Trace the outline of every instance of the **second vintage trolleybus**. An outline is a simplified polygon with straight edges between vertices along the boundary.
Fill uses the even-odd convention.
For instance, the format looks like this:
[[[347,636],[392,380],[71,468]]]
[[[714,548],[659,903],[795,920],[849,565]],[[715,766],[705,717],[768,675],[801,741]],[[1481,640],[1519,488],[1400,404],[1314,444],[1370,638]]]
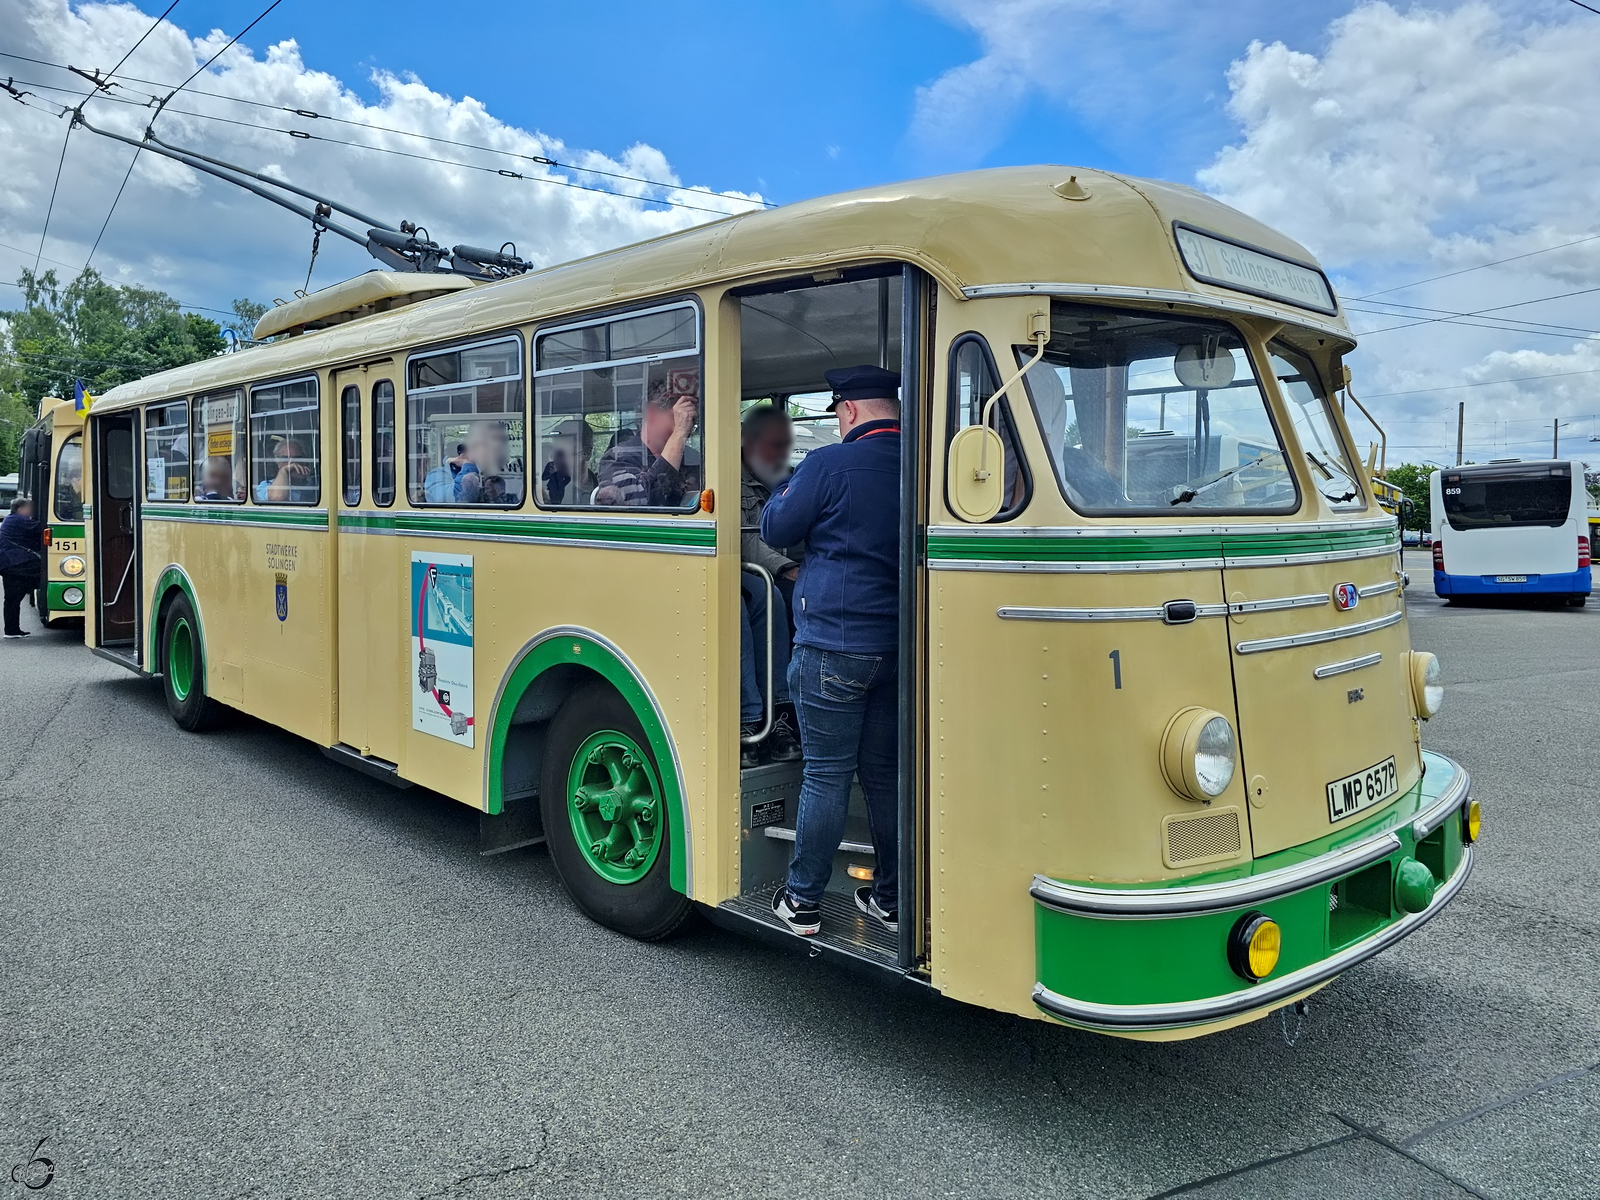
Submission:
[[[594,919],[642,939],[669,935],[697,908],[719,922],[779,938],[768,901],[792,849],[799,770],[788,764],[739,769],[740,409],[757,400],[804,409],[834,367],[873,362],[901,370],[903,422],[900,630],[899,933],[890,934],[856,915],[847,891],[873,868],[859,795],[825,904],[820,949],[969,1003],[1130,1037],[1184,1038],[1264,1016],[1390,946],[1439,912],[1469,875],[1478,818],[1464,769],[1421,746],[1421,724],[1440,704],[1437,662],[1409,648],[1396,521],[1377,505],[1333,396],[1354,342],[1324,274],[1295,242],[1192,189],[1098,172],[1037,166],[919,180],[752,213],[499,283],[377,271],[275,309],[256,331],[271,344],[117,387],[91,410],[91,648],[160,680],[177,723],[201,730],[232,706],[307,738],[358,769],[477,807],[486,848],[543,840],[573,900]],[[607,459],[636,452],[653,399],[695,399],[701,416],[681,455],[681,496],[608,485]],[[127,569],[138,586],[105,595]]]
[[[40,403],[40,416],[24,435],[20,449],[19,492],[34,501],[35,517],[44,524],[40,585],[35,594],[39,618],[48,628],[80,623],[84,611],[89,559],[84,523],[84,460],[83,439],[84,415],[71,401],[46,396]]]

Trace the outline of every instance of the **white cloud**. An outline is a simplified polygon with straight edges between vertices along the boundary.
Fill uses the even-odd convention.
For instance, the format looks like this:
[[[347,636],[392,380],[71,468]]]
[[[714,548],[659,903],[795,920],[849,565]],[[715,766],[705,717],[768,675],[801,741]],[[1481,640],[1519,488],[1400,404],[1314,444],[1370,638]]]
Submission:
[[[359,127],[378,125],[670,184],[681,183],[661,150],[639,143],[614,156],[567,146],[553,136],[504,124],[475,99],[444,96],[419,79],[375,72],[376,103],[368,104],[334,75],[307,69],[294,42],[284,40],[258,57],[241,44],[170,104],[156,128],[163,139],[315,190],[393,224],[407,218],[426,226],[438,242],[497,246],[509,238],[524,257],[543,263],[566,260],[715,218],[713,213],[660,206],[663,197],[720,211],[747,211],[755,193],[675,192]],[[94,263],[110,277],[164,288],[189,303],[215,304],[235,296],[287,296],[304,282],[311,237],[307,222],[227,184],[146,152],[141,155]],[[132,4],[85,4],[73,10],[64,0],[0,0],[6,50],[50,62],[110,68],[154,20]],[[0,279],[33,261],[66,126],[64,121],[0,97],[0,141],[6,146],[7,170],[0,174],[0,242],[29,252],[0,251]],[[77,267],[86,259],[134,151],[81,129],[72,136],[44,256]],[[196,36],[165,22],[129,60],[123,75],[175,84],[228,41],[220,30]],[[376,265],[362,249],[325,234],[313,288]],[[151,110],[101,98],[89,103],[84,114],[96,126],[139,137]],[[66,72],[7,59],[5,70],[21,79],[85,92],[88,86]],[[344,124],[207,97],[207,91],[359,123]],[[287,136],[266,126],[404,152],[407,157]],[[115,95],[142,103],[163,88],[128,82]],[[29,103],[77,103],[75,96],[34,86]],[[523,181],[452,165],[449,161],[520,172]],[[546,178],[628,193],[617,197],[538,180]],[[244,122],[232,125],[184,113]]]

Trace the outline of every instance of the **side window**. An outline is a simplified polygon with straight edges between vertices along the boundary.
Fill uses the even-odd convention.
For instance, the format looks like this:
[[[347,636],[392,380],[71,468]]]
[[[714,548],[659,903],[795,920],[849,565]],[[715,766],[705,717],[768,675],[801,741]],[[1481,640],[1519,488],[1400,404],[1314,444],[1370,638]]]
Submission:
[[[187,400],[146,409],[145,439],[146,499],[156,501],[187,501],[190,490],[190,464],[188,446],[189,406]]]
[[[81,435],[73,434],[64,443],[57,457],[54,492],[55,514],[57,520],[68,521],[79,521],[83,519],[83,456]]]
[[[513,508],[521,506],[526,483],[523,378],[520,340],[507,339],[409,358],[406,383],[408,498],[413,505],[474,505]]]
[[[381,380],[374,385],[372,392],[373,424],[372,432],[373,460],[372,499],[375,504],[382,507],[393,506],[396,494],[395,443],[396,418],[395,413],[395,389],[391,380]]]
[[[251,389],[250,410],[251,461],[254,479],[251,495],[255,503],[313,505],[320,499],[320,429],[317,381],[315,377]]]
[[[979,335],[969,334],[958,339],[952,348],[947,438],[952,438],[961,429],[981,423],[985,407],[1000,383],[986,342]],[[989,423],[998,433],[1005,448],[1004,498],[1001,510],[992,520],[997,522],[1011,519],[1021,513],[1031,495],[1032,483],[1007,397],[995,404]]]
[[[245,416],[242,389],[231,389],[195,398],[192,413],[192,430],[191,463],[199,464],[193,483],[193,495],[196,500],[215,502],[242,502],[245,498],[246,469],[245,452]]]
[[[1360,510],[1367,507],[1356,472],[1332,415],[1329,402],[1311,362],[1303,355],[1280,342],[1273,342],[1269,348],[1273,371],[1278,381],[1315,486],[1335,510]]]
[[[700,317],[698,307],[687,303],[538,333],[535,362],[537,499],[547,507],[618,507],[680,509],[695,506],[702,486]]]
[[[341,395],[341,427],[343,451],[342,480],[344,503],[351,506],[359,505],[361,497],[361,416],[360,389],[353,384],[343,389]]]

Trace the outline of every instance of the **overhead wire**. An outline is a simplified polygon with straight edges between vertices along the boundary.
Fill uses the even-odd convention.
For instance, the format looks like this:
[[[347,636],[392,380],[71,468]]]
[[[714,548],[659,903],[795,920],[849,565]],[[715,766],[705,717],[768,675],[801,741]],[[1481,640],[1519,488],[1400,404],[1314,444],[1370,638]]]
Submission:
[[[1385,289],[1349,299],[1357,301],[1372,300],[1376,297],[1473,272],[1497,266],[1600,239],[1600,234],[1593,234],[1562,243],[1453,271]]]
[[[1504,304],[1458,314],[1453,317],[1440,317],[1420,319],[1400,325],[1386,326],[1376,330],[1366,331],[1359,336],[1371,336],[1377,333],[1420,326],[1433,323],[1464,323],[1458,318],[1481,316],[1510,309],[1600,292],[1600,286],[1560,294]]]

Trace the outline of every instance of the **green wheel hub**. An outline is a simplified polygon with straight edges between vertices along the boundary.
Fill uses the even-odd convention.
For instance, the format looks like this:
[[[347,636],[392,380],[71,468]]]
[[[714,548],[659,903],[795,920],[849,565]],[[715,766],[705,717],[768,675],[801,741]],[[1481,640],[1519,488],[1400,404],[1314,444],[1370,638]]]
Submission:
[[[193,631],[188,621],[181,617],[175,623],[169,641],[167,675],[174,694],[180,702],[186,700],[194,686],[195,666],[195,648]]]
[[[595,873],[612,883],[629,884],[643,880],[658,856],[661,840],[660,785],[647,755],[631,737],[615,731],[601,731],[585,740],[574,755],[568,778],[568,810],[578,849]]]

